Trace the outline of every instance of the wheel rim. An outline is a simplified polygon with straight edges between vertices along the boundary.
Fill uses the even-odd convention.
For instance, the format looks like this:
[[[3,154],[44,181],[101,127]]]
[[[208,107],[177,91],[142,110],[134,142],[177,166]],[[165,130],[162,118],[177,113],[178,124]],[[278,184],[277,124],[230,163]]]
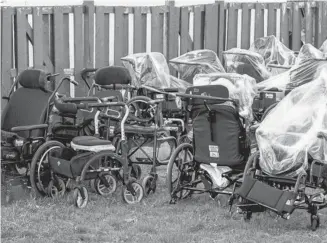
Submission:
[[[18,164],[15,164],[15,169],[19,175],[26,175],[27,173],[27,169],[28,171],[27,167],[22,166],[21,168]]]
[[[190,164],[193,160],[193,156],[191,152],[186,148],[182,150],[181,150],[177,157],[177,162],[176,159],[173,167],[172,170],[171,187],[173,192],[179,185],[184,183],[183,179],[185,176],[185,169],[186,171],[191,167]],[[192,191],[182,189],[175,193],[178,198],[183,198],[187,197],[190,193]],[[176,175],[176,179],[174,179],[174,174]],[[174,166],[176,167],[174,171]]]
[[[85,187],[81,188],[80,190],[80,188],[76,188],[74,191],[75,201],[75,205],[79,208],[84,208],[86,205],[88,201],[88,193]],[[84,200],[81,193],[81,190],[83,190],[85,195],[85,196]]]
[[[101,195],[109,195],[115,192],[117,187],[117,183],[115,178],[111,175],[105,175],[105,179],[106,179],[109,185],[109,187],[107,187],[102,183],[100,179],[97,179],[97,183],[96,184],[98,193]]]
[[[125,201],[129,204],[133,204],[137,203],[141,201],[143,197],[143,189],[141,185],[137,183],[133,182],[131,186],[132,186],[136,194],[133,196],[131,192],[125,187],[124,190],[124,197]]]
[[[144,193],[145,195],[149,195],[151,192],[152,190],[154,193],[155,189],[156,188],[151,188],[152,182],[153,184],[154,177],[150,176],[146,176],[148,177],[145,177],[142,184],[143,184]]]
[[[47,174],[45,173],[47,172],[41,173],[41,169],[43,169],[47,167],[45,166],[44,168],[44,164],[45,165],[49,166],[48,161],[48,156],[47,156],[50,151],[54,149],[60,149],[60,146],[55,146],[46,150],[45,153],[43,153],[37,167],[37,182],[35,182],[38,188],[39,189],[44,192],[45,192],[45,187],[43,186],[47,183],[44,184],[42,180],[42,179],[44,180]],[[46,161],[43,163],[42,164],[44,158],[46,158]],[[48,173],[50,172],[48,171],[47,171]]]

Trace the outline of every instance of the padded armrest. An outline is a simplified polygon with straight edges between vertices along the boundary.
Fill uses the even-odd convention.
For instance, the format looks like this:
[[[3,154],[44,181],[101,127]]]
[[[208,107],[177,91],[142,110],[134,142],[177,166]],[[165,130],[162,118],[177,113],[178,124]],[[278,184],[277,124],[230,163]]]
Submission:
[[[170,93],[172,93],[179,92],[178,88],[164,88],[163,91]]]
[[[317,136],[318,138],[322,138],[326,140],[327,140],[327,131],[322,131],[318,132]]]
[[[34,125],[24,126],[20,126],[11,128],[11,132],[29,131],[39,129],[44,129],[48,127],[48,124],[40,124],[38,125]]]

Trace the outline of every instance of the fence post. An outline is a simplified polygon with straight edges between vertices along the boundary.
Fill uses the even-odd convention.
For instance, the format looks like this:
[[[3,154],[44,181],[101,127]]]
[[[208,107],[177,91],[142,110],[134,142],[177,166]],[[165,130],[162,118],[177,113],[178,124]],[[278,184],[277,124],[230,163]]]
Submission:
[[[89,68],[94,67],[94,12],[95,14],[94,0],[84,0],[83,4],[85,13],[84,18],[84,42],[85,46],[84,47],[84,65]]]
[[[168,6],[168,16],[167,35],[168,33],[167,40],[167,56],[166,58],[169,63],[170,58],[171,59],[178,56],[178,42],[179,28],[180,14],[179,10],[181,9],[175,7],[175,2],[173,1],[166,1],[166,5]],[[170,66],[170,70],[173,75],[176,75],[176,72]]]

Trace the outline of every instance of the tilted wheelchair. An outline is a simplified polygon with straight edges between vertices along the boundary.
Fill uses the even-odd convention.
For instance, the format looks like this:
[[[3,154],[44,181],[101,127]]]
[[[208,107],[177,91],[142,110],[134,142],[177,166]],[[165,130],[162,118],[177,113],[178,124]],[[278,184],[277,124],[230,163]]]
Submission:
[[[228,189],[233,188],[241,184],[237,181],[242,177],[245,164],[250,154],[250,145],[247,141],[247,137],[244,120],[239,116],[238,109],[238,101],[229,98],[229,91],[225,86],[219,85],[205,85],[188,88],[186,94],[179,94],[186,103],[193,121],[193,139],[192,144],[188,143],[184,143],[178,146],[172,155],[169,162],[167,170],[167,185],[171,203],[175,203],[176,201],[190,196],[194,193],[203,193],[208,192],[213,199],[219,194],[231,195],[233,191]],[[202,183],[204,187],[199,187]]]
[[[2,113],[1,130],[1,146],[2,154],[1,163],[2,169],[11,173],[22,175],[27,175],[31,161],[38,147],[44,143],[49,138],[50,116],[50,112],[55,94],[58,90],[63,82],[67,81],[76,83],[66,78],[61,79],[59,84],[54,91],[51,91],[55,80],[54,78],[56,75],[49,74],[42,70],[34,69],[28,69],[19,74],[15,82],[11,91],[13,91],[15,86],[19,83],[20,87],[7,98],[8,102]],[[51,137],[55,139],[55,134]]]
[[[38,169],[30,172],[34,173],[33,178],[37,178],[38,184],[37,186],[42,188],[48,195],[53,197],[62,196],[67,191],[73,189],[75,206],[83,208],[88,204],[88,191],[83,182],[86,181],[94,180],[94,186],[98,194],[108,196],[116,191],[118,180],[123,182],[122,196],[124,201],[131,204],[139,202],[143,197],[143,189],[141,185],[137,183],[135,178],[130,177],[130,172],[127,160],[127,148],[125,132],[125,123],[127,119],[129,111],[128,106],[122,102],[99,102],[85,103],[84,101],[77,103],[69,102],[73,99],[65,99],[61,102],[56,100],[55,105],[60,112],[75,114],[81,109],[97,109],[94,116],[95,132],[94,136],[78,136],[72,139],[69,148],[58,141],[48,141],[39,148],[37,152],[41,158],[37,165]],[[102,137],[99,132],[99,119],[109,119],[111,118],[120,121],[121,141],[122,154],[118,155],[115,147],[112,142]],[[113,116],[109,111],[111,107],[122,107],[118,113]]]

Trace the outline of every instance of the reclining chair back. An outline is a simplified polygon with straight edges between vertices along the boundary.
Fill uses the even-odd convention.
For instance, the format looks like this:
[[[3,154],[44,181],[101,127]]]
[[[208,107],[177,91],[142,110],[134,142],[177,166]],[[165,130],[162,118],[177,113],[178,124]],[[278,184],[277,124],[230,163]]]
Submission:
[[[47,78],[47,74],[42,70],[33,69],[29,69],[20,73],[17,78],[18,82],[21,86],[11,96],[9,101],[5,107],[2,113],[2,118],[1,129],[5,131],[10,131],[12,127],[32,125],[42,124],[45,123],[48,104],[48,101],[52,93],[46,89],[47,84],[48,82]],[[36,130],[31,133],[32,136],[42,136],[44,130]],[[29,135],[27,131],[18,132],[18,135],[25,138]]]
[[[204,104],[203,100],[199,99],[194,99],[191,101],[192,105],[192,109],[191,109],[193,120],[193,135],[194,157],[195,161],[202,163],[215,163],[222,166],[237,166],[241,164],[246,160],[250,150],[246,144],[246,134],[244,126],[240,119],[237,107],[235,107],[229,101],[225,102],[209,101]],[[205,86],[194,86],[188,89],[185,93],[196,95],[208,95],[223,98],[229,98],[229,93],[227,88],[221,85],[207,85]]]

